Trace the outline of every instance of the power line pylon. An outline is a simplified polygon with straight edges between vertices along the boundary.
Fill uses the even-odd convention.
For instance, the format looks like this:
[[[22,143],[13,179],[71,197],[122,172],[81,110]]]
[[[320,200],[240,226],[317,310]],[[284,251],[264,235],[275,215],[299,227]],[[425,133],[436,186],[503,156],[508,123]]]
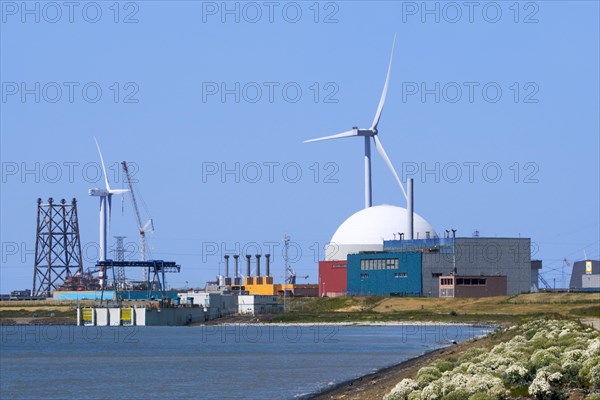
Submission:
[[[50,197],[47,204],[42,203],[42,199],[38,197],[36,240],[32,296],[51,296],[53,290],[57,289],[67,278],[72,276],[72,271],[82,275],[83,269],[77,211],[77,203],[75,197],[70,204],[66,204],[65,198],[61,200],[60,204],[55,204]]]

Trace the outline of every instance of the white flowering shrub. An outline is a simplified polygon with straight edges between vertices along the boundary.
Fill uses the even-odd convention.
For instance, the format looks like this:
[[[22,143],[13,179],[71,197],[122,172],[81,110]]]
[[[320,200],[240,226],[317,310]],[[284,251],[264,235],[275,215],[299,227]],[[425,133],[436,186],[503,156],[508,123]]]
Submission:
[[[548,381],[548,373],[545,371],[538,371],[538,372],[528,389],[528,393],[533,396],[537,399],[542,399],[549,398],[553,395],[553,390],[551,385]]]
[[[593,357],[585,360],[581,365],[581,367],[578,374],[579,379],[583,382],[587,382],[590,383],[591,377],[591,371],[593,367],[600,364],[600,357]]]
[[[531,357],[530,363],[533,368],[538,369],[542,367],[547,366],[554,362],[558,361],[558,358],[556,356],[546,349],[539,349],[534,352]]]
[[[384,400],[408,400],[408,396],[413,392],[420,388],[417,382],[411,379],[404,379],[394,387],[391,392],[384,396]]]
[[[588,357],[591,357],[600,356],[600,338],[596,338],[590,341],[589,342],[588,347],[586,352]]]
[[[529,373],[527,369],[523,366],[519,364],[513,364],[506,369],[504,373],[504,381],[510,384],[521,385],[525,383],[529,378]]]
[[[503,331],[514,335],[511,339],[493,346],[491,349],[479,348],[468,349],[457,361],[438,361],[419,370],[415,380],[403,380],[386,396],[384,400],[438,400],[500,400],[508,397],[511,388],[527,388],[529,395],[539,400],[562,399],[570,388],[578,388],[593,391],[600,391],[600,333],[573,321],[538,319]],[[600,393],[595,399],[600,400]],[[594,399],[591,394],[588,398]]]
[[[590,385],[593,386],[600,388],[600,364],[596,364],[595,366],[590,369],[589,377]]]

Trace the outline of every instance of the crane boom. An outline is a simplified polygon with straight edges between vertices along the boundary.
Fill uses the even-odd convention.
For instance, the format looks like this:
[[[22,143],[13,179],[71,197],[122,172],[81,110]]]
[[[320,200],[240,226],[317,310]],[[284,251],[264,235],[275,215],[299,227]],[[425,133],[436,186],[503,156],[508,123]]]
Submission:
[[[135,195],[131,178],[128,167],[126,161],[122,161],[122,165],[125,175],[126,180],[131,198],[137,221],[138,229],[140,236],[140,257],[142,261],[146,261],[146,242],[145,233],[149,226],[153,230],[153,224],[151,218],[144,226],[141,216]]]

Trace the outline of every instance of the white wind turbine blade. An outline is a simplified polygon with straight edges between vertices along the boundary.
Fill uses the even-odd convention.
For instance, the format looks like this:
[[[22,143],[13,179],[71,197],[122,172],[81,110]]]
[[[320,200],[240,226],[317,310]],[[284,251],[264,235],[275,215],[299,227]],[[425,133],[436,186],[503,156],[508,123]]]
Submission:
[[[302,143],[307,143],[320,141],[348,137],[357,136],[357,131],[355,130],[349,130],[351,131],[346,131],[341,133],[329,136],[314,139],[306,140]]]
[[[374,135],[373,137],[377,151],[384,160],[388,167],[390,169],[399,185],[406,199],[408,199],[408,197],[404,187],[397,173],[385,151],[381,142],[378,137],[378,135]]]
[[[386,97],[389,84],[390,77],[395,45],[396,35],[394,35],[393,45],[388,68],[387,74],[384,86],[382,93],[376,113],[372,124],[371,129],[376,129],[380,119],[384,105]]]
[[[130,191],[127,189],[112,189],[108,191],[110,192],[108,193],[112,194],[116,194],[116,195],[125,193]]]
[[[94,136],[94,140],[96,144],[101,161],[102,168],[105,181],[106,190],[111,191],[109,184],[108,178],[103,158],[97,139]]]

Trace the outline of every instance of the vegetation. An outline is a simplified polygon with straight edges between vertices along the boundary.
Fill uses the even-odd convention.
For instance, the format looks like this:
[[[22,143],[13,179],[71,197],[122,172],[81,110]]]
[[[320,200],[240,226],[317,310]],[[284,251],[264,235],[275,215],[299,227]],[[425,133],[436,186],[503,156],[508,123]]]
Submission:
[[[495,345],[471,348],[456,359],[440,360],[420,369],[414,377],[404,379],[396,385],[392,391],[385,396],[383,400],[437,400],[466,399],[471,400],[520,398],[524,396],[540,400],[563,399],[570,392],[576,389],[588,394],[588,399],[598,398],[600,394],[600,333],[575,321],[560,319],[549,320],[544,318],[513,326],[495,333]]]
[[[286,313],[273,316],[273,322],[350,322],[423,321],[469,323],[513,323],[526,322],[530,317],[545,316],[553,319],[567,316],[596,317],[600,314],[600,296],[596,293],[536,293],[508,297],[470,298],[440,298],[394,297],[389,298],[373,297],[300,298],[286,299]]]

